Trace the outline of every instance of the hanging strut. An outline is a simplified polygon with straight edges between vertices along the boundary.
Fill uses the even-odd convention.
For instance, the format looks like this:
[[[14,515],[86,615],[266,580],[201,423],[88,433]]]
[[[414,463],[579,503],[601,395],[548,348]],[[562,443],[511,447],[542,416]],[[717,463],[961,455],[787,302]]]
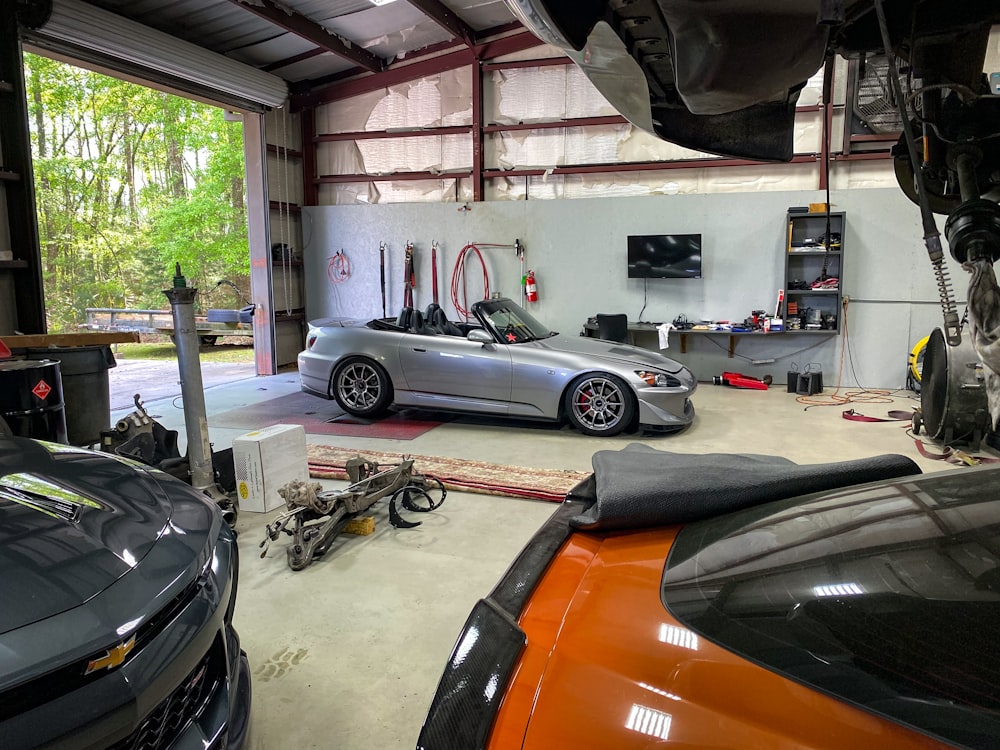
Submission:
[[[405,249],[404,264],[404,288],[403,307],[413,307],[413,289],[415,285],[414,260],[414,247],[412,241],[407,241]]]
[[[384,242],[380,242],[379,250],[380,258],[380,282],[381,290],[382,312],[382,317],[385,318],[387,314],[386,311],[386,286],[385,259],[386,245]]]
[[[432,241],[431,255],[432,277],[432,300],[435,305],[437,305],[439,301],[438,296],[438,282],[437,259],[437,250],[438,246],[436,240]]]

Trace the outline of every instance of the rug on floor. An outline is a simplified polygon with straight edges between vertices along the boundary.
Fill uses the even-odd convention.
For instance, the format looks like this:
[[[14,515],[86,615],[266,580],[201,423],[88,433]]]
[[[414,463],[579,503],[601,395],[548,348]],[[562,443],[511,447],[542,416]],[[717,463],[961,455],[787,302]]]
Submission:
[[[590,472],[566,470],[535,469],[453,458],[428,456],[368,450],[362,450],[312,444],[307,446],[310,475],[317,478],[346,479],[345,465],[348,459],[359,455],[382,464],[396,463],[406,456],[414,459],[414,469],[420,473],[436,477],[449,489],[486,494],[561,502],[570,489],[590,475]]]
[[[210,426],[251,430],[278,424],[301,424],[309,434],[406,440],[411,440],[442,424],[440,420],[427,419],[423,414],[393,413],[386,417],[373,420],[360,419],[346,414],[335,401],[322,399],[303,392],[299,392],[262,401],[210,416],[208,420]]]

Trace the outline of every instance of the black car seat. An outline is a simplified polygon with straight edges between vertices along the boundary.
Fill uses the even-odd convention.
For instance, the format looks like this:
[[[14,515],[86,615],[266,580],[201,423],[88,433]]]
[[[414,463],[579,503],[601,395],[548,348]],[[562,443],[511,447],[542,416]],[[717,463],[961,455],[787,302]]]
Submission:
[[[446,314],[438,303],[432,303],[427,306],[424,316],[426,325],[440,334],[456,336],[463,336],[462,332],[460,328],[448,320]]]
[[[409,330],[412,324],[414,309],[411,307],[403,307],[396,321],[396,325],[403,330]]]
[[[424,316],[419,310],[413,309],[408,329],[411,333],[423,335],[433,334],[437,333],[434,329],[426,325],[424,320]]]

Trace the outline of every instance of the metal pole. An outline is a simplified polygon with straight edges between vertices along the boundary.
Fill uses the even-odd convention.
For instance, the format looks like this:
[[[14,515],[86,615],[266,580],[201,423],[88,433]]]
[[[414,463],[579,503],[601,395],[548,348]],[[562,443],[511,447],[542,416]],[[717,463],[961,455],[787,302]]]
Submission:
[[[188,288],[177,263],[173,288],[164,290],[172,309],[174,336],[178,359],[187,441],[187,450],[192,486],[199,491],[216,496],[211,447],[209,440],[204,392],[199,353],[199,339],[196,328],[193,303],[198,288]]]

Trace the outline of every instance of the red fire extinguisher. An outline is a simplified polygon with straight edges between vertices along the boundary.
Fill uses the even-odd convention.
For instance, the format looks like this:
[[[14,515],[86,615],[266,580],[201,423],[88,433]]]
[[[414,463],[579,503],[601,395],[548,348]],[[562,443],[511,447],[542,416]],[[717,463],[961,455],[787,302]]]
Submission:
[[[525,281],[525,293],[527,302],[537,302],[538,300],[537,288],[533,271],[529,269]]]

